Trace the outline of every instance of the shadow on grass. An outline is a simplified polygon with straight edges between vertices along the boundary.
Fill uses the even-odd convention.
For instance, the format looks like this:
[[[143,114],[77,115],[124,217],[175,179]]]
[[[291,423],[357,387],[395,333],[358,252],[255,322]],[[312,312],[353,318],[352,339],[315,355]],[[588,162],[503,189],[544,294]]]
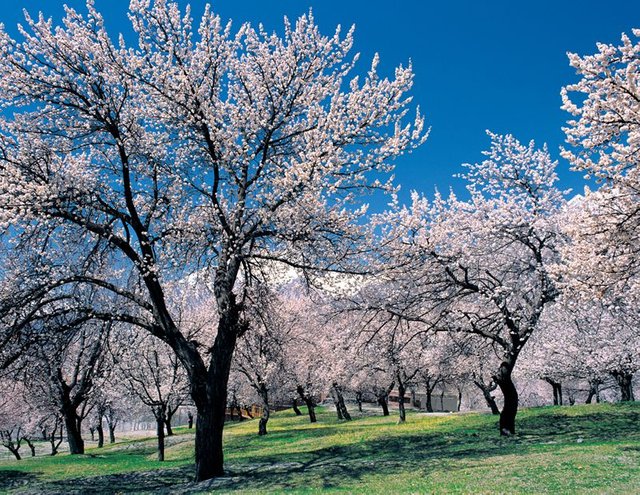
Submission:
[[[267,446],[270,440],[294,442],[338,434],[344,424],[327,423],[325,427],[278,430],[264,438],[248,434],[229,439],[228,449],[235,452],[248,451],[247,455],[228,463],[227,477],[199,484],[192,483],[193,470],[191,466],[60,481],[32,486],[28,493],[60,493],[201,493],[216,489],[231,490],[239,488],[248,492],[279,491],[304,488],[321,489],[348,487],[369,475],[396,475],[409,472],[425,475],[436,468],[457,469],[449,462],[453,460],[486,460],[496,456],[527,453],[532,447],[547,443],[574,444],[579,438],[589,442],[639,440],[640,409],[619,408],[575,414],[570,408],[543,408],[523,412],[518,421],[518,435],[508,438],[498,436],[495,417],[480,415],[463,424],[451,423],[425,431],[401,431],[402,426],[392,434],[362,441],[355,439],[347,445],[336,445],[297,453],[281,452],[251,453],[251,449],[259,450]],[[348,425],[348,430],[373,427],[390,425],[359,425],[355,422]],[[15,477],[25,477],[23,473],[15,473]],[[20,486],[12,483],[9,487]]]
[[[38,473],[28,473],[17,470],[4,470],[0,472],[0,492],[4,492],[22,485],[27,486],[36,479],[37,479]]]
[[[176,487],[189,482],[193,477],[193,468],[189,466],[177,468],[156,470],[72,479],[42,483],[29,484],[24,491],[19,490],[13,493],[28,494],[37,493],[41,495],[99,494],[101,495],[131,493],[139,494],[144,493],[152,494],[161,493],[176,493]]]

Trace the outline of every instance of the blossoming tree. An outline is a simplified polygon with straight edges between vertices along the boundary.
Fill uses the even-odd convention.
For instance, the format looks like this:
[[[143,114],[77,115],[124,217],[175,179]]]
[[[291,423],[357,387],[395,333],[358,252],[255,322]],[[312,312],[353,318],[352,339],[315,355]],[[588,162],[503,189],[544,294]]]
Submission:
[[[356,201],[361,193],[393,190],[388,178],[393,159],[425,140],[422,116],[406,124],[412,75],[411,67],[398,67],[391,79],[377,75],[378,56],[364,77],[352,76],[357,57],[349,57],[354,34],[322,36],[311,15],[302,16],[293,26],[287,20],[281,36],[244,24],[235,32],[207,7],[197,27],[188,12],[165,0],[131,0],[129,15],[138,38],[137,45],[112,39],[91,0],[84,15],[68,7],[63,23],[56,27],[50,19],[29,17],[18,41],[0,30],[0,101],[8,116],[0,120],[0,223],[8,235],[29,236],[42,233],[44,252],[53,237],[61,247],[80,241],[92,244],[88,257],[109,255],[109,265],[118,269],[118,276],[106,277],[86,260],[61,275],[50,291],[69,290],[70,285],[88,285],[121,300],[126,310],[112,317],[139,326],[166,342],[176,352],[189,377],[192,398],[198,411],[196,437],[196,479],[203,480],[223,474],[222,434],[229,372],[236,340],[247,328],[243,320],[244,290],[259,273],[255,266],[266,259],[287,263],[300,269],[358,271],[352,260],[362,259],[368,237],[360,220],[367,210]],[[218,323],[214,340],[196,345],[185,336],[174,318],[164,285],[202,266],[211,271]],[[95,317],[109,318],[108,312],[96,311]]]

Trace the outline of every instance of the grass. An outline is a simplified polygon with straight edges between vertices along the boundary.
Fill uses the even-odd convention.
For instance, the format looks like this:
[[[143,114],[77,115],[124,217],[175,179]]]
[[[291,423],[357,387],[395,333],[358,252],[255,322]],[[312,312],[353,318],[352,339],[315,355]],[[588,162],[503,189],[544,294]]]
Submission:
[[[355,493],[594,493],[640,493],[640,403],[526,409],[518,415],[518,434],[510,439],[497,436],[496,418],[485,414],[455,414],[440,416],[410,413],[406,424],[398,425],[396,417],[362,416],[351,422],[338,422],[331,410],[319,410],[319,423],[309,424],[306,417],[297,417],[288,410],[275,414],[269,424],[270,434],[258,438],[256,421],[232,424],[227,427],[225,445],[228,476],[211,484],[197,485],[189,482],[193,474],[193,433],[179,427],[167,448],[165,463],[154,461],[155,439],[135,439],[88,451],[88,455],[45,457],[0,463],[0,491],[12,493],[205,493],[215,489],[225,493],[257,493],[291,491],[310,494],[320,491]]]

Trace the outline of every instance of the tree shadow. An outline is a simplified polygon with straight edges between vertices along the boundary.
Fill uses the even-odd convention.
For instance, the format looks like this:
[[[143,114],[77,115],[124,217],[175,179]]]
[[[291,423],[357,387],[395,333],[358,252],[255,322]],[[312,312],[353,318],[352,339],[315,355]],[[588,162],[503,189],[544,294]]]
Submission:
[[[27,486],[37,479],[39,473],[29,473],[17,470],[2,470],[0,473],[0,492],[7,492],[12,489],[22,486]]]
[[[56,481],[43,484],[30,485],[28,491],[23,492],[31,494],[36,493],[43,495],[97,494],[101,495],[130,493],[143,494],[152,494],[175,493],[177,488],[193,479],[193,469],[190,465],[184,467],[99,476]]]
[[[447,426],[441,429],[386,436],[300,452],[274,452],[258,453],[241,460],[229,462],[226,477],[202,483],[193,483],[194,468],[189,466],[61,481],[35,486],[37,493],[160,493],[174,493],[191,494],[222,490],[241,489],[248,492],[283,491],[302,488],[325,489],[343,488],[373,474],[381,476],[410,472],[426,476],[432,471],[444,467],[448,470],[458,469],[453,461],[462,459],[484,461],[493,457],[514,454],[523,454],[543,443],[572,443],[581,438],[585,441],[622,441],[639,439],[640,411],[619,410],[574,415],[571,409],[549,408],[519,417],[518,434],[512,437],[499,437],[496,422],[481,416],[461,427]],[[335,424],[328,423],[326,428],[279,430],[265,437],[249,436],[233,439],[228,448],[236,452],[265,446],[269,436],[275,440],[291,437],[301,438],[331,436],[340,432]],[[379,425],[359,425],[355,422],[349,425],[349,430],[374,427]],[[24,483],[25,476],[36,477],[15,472],[16,483]]]

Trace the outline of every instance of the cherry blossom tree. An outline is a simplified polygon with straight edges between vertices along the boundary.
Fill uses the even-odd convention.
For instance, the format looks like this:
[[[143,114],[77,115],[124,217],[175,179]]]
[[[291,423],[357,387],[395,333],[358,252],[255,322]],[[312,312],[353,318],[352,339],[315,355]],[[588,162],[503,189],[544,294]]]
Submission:
[[[70,454],[84,454],[84,441],[82,437],[82,424],[96,405],[93,400],[107,371],[105,364],[107,343],[109,335],[110,323],[97,324],[90,322],[76,328],[74,317],[69,320],[58,317],[47,321],[47,333],[43,335],[37,347],[33,347],[28,355],[23,357],[24,363],[19,372],[20,379],[27,389],[41,398],[39,406],[61,414],[64,422]]]
[[[470,333],[493,343],[501,351],[500,362],[492,377],[504,395],[504,405],[500,417],[501,434],[514,434],[519,395],[511,376],[522,349],[536,329],[545,307],[555,299],[558,292],[549,267],[557,261],[560,237],[556,219],[564,203],[563,192],[557,189],[555,165],[546,149],[536,149],[534,142],[524,146],[512,137],[491,134],[492,146],[484,162],[468,166],[464,177],[469,183],[470,200],[461,200],[453,195],[446,201],[437,196],[433,204],[415,194],[412,206],[383,216],[382,220],[388,224],[389,248],[395,261],[386,286],[375,288],[368,304],[436,331]]]
[[[420,373],[424,368],[420,358],[423,352],[421,341],[409,322],[395,317],[385,317],[380,313],[377,318],[369,319],[368,323],[362,330],[356,327],[355,334],[350,340],[358,346],[358,352],[370,356],[370,369],[375,369],[381,377],[382,382],[373,388],[376,398],[383,411],[384,416],[388,414],[388,395],[395,388],[398,393],[398,407],[399,423],[404,423],[406,419],[405,398],[409,388],[415,384]]]
[[[572,117],[564,129],[569,147],[562,153],[576,169],[599,181],[602,186],[595,192],[587,190],[568,227],[572,238],[569,260],[573,262],[568,269],[582,285],[582,290],[590,290],[596,298],[606,296],[610,290],[614,299],[616,292],[631,290],[637,292],[637,279],[640,260],[638,253],[638,228],[640,221],[637,205],[640,198],[640,172],[638,156],[640,137],[640,91],[637,86],[640,76],[640,30],[634,29],[631,35],[623,34],[620,44],[597,43],[597,53],[581,56],[569,52],[569,61],[580,79],[562,89],[563,107]]]
[[[619,386],[621,401],[634,400],[633,385],[633,376],[640,368],[640,334],[637,329],[637,319],[634,308],[629,308],[621,297],[616,306],[611,306],[599,301],[585,301],[575,294],[568,293],[559,300],[544,317],[544,330],[528,352],[526,358],[530,363],[528,367],[537,372],[543,379],[549,376],[554,383],[561,383],[562,379],[580,380],[588,384],[587,402],[599,393],[599,387],[612,377]]]
[[[111,266],[118,266],[119,276],[104,277],[87,264],[60,277],[50,292],[74,283],[110,292],[134,310],[116,311],[111,318],[140,326],[166,342],[177,353],[190,378],[192,398],[197,409],[196,476],[199,481],[223,474],[222,434],[228,377],[236,340],[247,328],[242,316],[246,296],[236,281],[259,276],[255,265],[266,259],[283,262],[307,271],[322,270],[360,271],[368,235],[358,197],[365,192],[394,190],[387,178],[394,158],[420,144],[426,136],[419,113],[413,124],[405,123],[412,80],[412,67],[398,67],[391,79],[377,75],[378,56],[364,77],[353,76],[356,57],[349,58],[354,32],[323,37],[310,14],[301,17],[293,26],[287,20],[282,37],[244,24],[235,33],[207,8],[196,28],[188,10],[182,13],[177,4],[162,0],[132,0],[129,15],[139,40],[136,46],[113,42],[91,0],[84,15],[68,7],[63,24],[56,27],[50,19],[29,17],[18,41],[0,32],[0,102],[13,112],[0,123],[0,193],[1,225],[10,234],[25,236],[38,232],[54,232],[62,245],[81,240],[95,244],[94,255],[108,254]],[[166,283],[200,266],[210,269],[219,325],[212,341],[196,347],[178,327],[167,299]]]
[[[5,448],[10,451],[16,460],[22,460],[20,449],[24,440],[28,421],[27,415],[28,407],[21,398],[23,392],[21,382],[5,379],[0,382],[3,391],[5,392],[0,400],[0,444]]]
[[[117,373],[121,376],[131,397],[135,397],[150,409],[156,421],[156,426],[158,445],[158,461],[164,461],[165,433],[166,426],[168,435],[172,435],[171,418],[188,397],[188,381],[185,371],[175,354],[165,343],[154,337],[147,334],[138,335],[130,328],[120,329],[129,336],[119,340],[127,340],[134,345],[120,349],[116,356]]]
[[[328,362],[332,357],[327,351],[327,342],[323,338],[322,319],[314,308],[311,300],[302,293],[295,294],[291,293],[285,300],[287,305],[285,314],[289,320],[287,324],[291,330],[290,339],[284,353],[283,362],[287,382],[292,394],[296,394],[307,408],[310,422],[315,423],[317,419],[315,408],[323,395],[330,387],[329,380],[330,376],[328,372],[329,366]]]
[[[252,331],[244,334],[238,343],[232,366],[238,373],[242,374],[259,399],[262,407],[262,415],[259,421],[258,435],[267,435],[267,426],[272,406],[272,399],[276,392],[284,388],[284,350],[290,338],[290,329],[280,307],[278,294],[270,293],[267,287],[255,287],[252,296],[252,303],[247,317]]]

